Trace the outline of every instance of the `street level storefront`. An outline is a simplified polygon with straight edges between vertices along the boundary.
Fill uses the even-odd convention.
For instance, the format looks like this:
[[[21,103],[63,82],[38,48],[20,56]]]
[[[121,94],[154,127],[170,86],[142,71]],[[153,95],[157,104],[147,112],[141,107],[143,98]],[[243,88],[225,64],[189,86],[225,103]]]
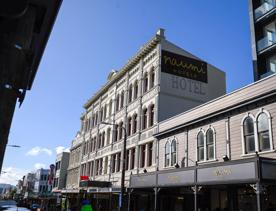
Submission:
[[[273,210],[276,206],[276,160],[264,158],[257,156],[254,158],[232,161],[226,161],[222,163],[210,164],[184,168],[178,168],[167,170],[159,171],[152,173],[136,175],[132,175],[130,179],[129,198],[130,203],[129,210],[136,211],[144,210],[145,211],[155,210],[164,211],[189,211],[193,210],[198,211],[250,211]]]

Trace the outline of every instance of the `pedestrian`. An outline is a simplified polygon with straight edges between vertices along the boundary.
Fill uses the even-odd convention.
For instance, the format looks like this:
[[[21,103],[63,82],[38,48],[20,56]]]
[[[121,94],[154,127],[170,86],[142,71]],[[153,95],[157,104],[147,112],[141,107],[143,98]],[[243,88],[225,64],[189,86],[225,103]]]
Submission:
[[[81,211],[93,211],[92,205],[91,204],[89,200],[83,200],[82,202]]]

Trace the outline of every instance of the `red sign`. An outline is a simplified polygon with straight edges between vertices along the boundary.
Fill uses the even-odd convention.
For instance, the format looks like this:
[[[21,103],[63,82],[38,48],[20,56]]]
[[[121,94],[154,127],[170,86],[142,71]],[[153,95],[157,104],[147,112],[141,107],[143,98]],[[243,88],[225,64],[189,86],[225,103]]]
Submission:
[[[89,177],[84,175],[82,176],[80,176],[80,180],[83,180],[81,181],[85,180],[89,180]]]

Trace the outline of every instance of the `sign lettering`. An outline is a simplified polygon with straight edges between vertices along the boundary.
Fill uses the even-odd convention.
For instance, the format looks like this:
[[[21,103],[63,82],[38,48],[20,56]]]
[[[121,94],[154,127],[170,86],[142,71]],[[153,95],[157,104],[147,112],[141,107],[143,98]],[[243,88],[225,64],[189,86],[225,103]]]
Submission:
[[[205,62],[194,59],[177,54],[163,50],[162,51],[162,57],[161,68],[162,72],[163,72],[183,77],[207,83],[207,63]]]

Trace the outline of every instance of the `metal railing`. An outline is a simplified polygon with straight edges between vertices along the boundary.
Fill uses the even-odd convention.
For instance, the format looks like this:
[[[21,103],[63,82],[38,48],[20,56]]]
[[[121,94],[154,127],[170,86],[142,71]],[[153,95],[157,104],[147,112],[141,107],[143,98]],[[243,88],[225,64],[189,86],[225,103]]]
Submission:
[[[276,2],[275,0],[272,0],[268,1],[264,3],[259,7],[256,9],[255,10],[255,20],[259,19],[261,17],[276,7]]]
[[[258,52],[259,52],[271,46],[276,43],[276,33],[271,33],[270,35],[265,37],[258,41],[257,46],[257,48]]]

